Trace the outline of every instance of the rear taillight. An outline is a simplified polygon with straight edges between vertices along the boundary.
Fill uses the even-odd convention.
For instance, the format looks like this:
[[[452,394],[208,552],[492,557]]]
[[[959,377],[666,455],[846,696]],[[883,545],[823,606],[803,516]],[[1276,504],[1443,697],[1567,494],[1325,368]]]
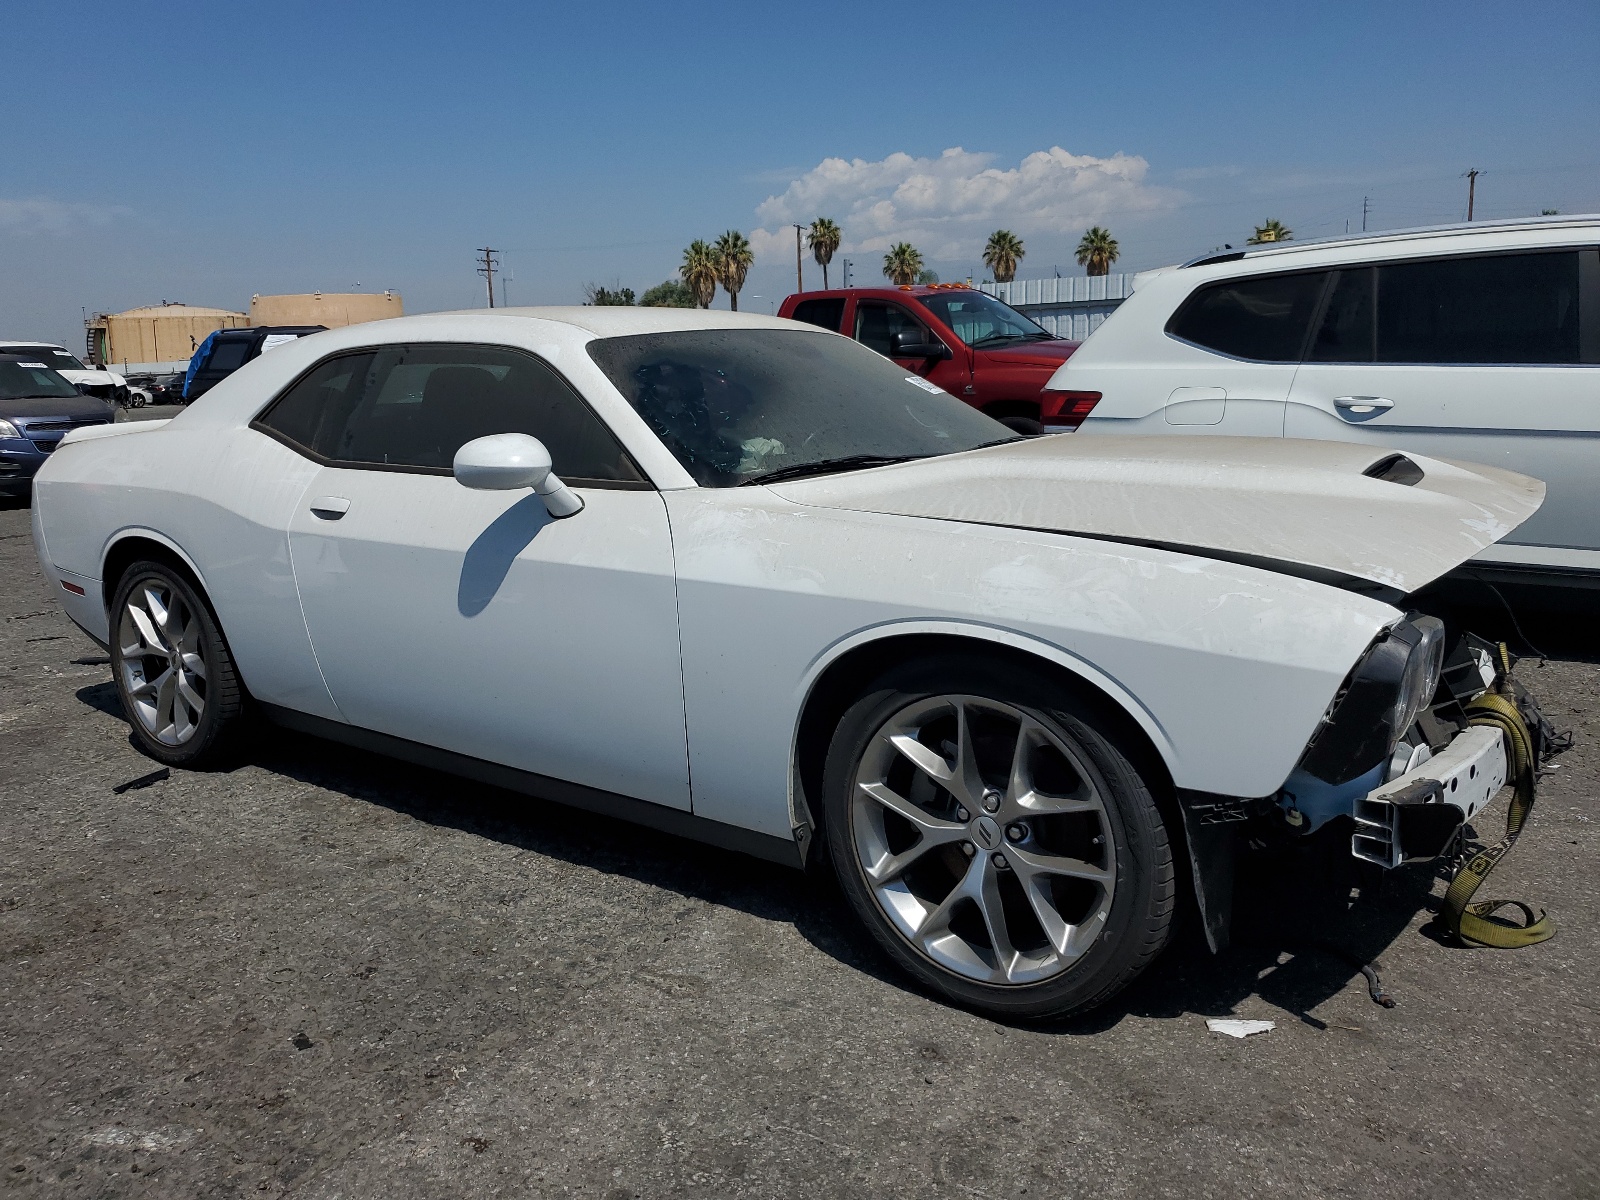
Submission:
[[[1077,430],[1103,396],[1099,391],[1058,391],[1046,390],[1041,393],[1041,423],[1047,433]]]

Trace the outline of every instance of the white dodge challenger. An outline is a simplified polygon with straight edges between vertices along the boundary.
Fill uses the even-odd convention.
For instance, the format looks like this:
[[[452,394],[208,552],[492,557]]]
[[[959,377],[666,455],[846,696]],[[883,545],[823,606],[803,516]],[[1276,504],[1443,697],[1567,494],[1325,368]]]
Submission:
[[[1232,845],[1240,830],[1270,828],[1290,838],[1345,820],[1357,855],[1387,865],[1437,853],[1507,779],[1502,735],[1463,720],[1460,704],[1487,685],[1482,655],[1406,598],[1524,521],[1542,502],[1542,484],[1508,472],[1335,443],[1240,439],[1023,437],[847,338],[778,319],[712,312],[586,307],[441,314],[364,324],[304,338],[246,366],[176,418],[70,432],[37,476],[32,514],[38,555],[68,614],[109,651],[123,707],[146,753],[176,767],[216,760],[259,719],[793,865],[830,861],[856,913],[902,968],[959,1004],[1013,1017],[1062,1015],[1105,1001],[1161,951],[1178,903],[1196,902],[1214,947],[1226,937]]]

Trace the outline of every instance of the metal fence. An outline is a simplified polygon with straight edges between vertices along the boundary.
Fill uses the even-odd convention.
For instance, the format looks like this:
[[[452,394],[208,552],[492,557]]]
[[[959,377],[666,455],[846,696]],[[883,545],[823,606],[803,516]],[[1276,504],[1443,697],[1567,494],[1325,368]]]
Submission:
[[[1092,277],[1061,277],[1013,281],[1002,284],[985,283],[980,289],[1019,310],[1059,337],[1083,340],[1133,291],[1133,273],[1118,273]]]

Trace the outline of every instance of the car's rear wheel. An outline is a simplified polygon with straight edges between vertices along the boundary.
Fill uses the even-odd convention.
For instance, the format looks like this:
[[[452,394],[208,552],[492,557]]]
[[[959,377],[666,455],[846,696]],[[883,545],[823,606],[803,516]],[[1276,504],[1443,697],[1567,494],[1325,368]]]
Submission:
[[[1175,906],[1175,870],[1165,824],[1146,781],[1094,708],[1042,676],[1009,668],[1002,672],[980,658],[956,656],[888,671],[845,715],[831,744],[824,782],[828,844],[844,891],[881,946],[908,972],[956,1002],[1000,1016],[1024,1018],[1062,1017],[1101,1004],[1142,971],[1164,946]]]
[[[244,706],[244,693],[224,637],[206,600],[183,574],[162,562],[138,561],[125,570],[114,595],[112,610],[111,664],[122,705],[144,752],[170,765],[199,766],[219,758],[231,747],[238,733]]]

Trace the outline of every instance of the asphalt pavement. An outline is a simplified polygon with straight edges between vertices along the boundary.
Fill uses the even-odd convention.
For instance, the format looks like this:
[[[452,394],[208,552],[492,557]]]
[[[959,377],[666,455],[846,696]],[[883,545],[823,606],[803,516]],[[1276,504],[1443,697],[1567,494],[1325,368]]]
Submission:
[[[593,1197],[1600,1196],[1597,850],[1600,846],[1600,668],[1592,658],[1524,662],[1520,670],[1556,723],[1577,735],[1490,890],[1550,908],[1561,931],[1552,943],[1510,952],[1446,946],[1432,928],[1443,880],[1421,865],[1380,877],[1360,873],[1337,847],[1247,869],[1235,948],[1213,959],[1189,930],[1135,987],[1094,1016],[1049,1028],[1008,1027],[949,1007],[913,988],[886,963],[825,881],[292,734],[268,733],[237,767],[113,791],[157,769],[133,747],[102,652],[61,615],[33,557],[26,506],[0,500],[0,1191],[26,1196]],[[1272,1020],[1275,1029],[1240,1041],[1207,1031],[1208,1015]],[[1353,962],[1376,960],[1397,1007],[1375,1006]],[[1476,825],[1496,838],[1504,800]]]

